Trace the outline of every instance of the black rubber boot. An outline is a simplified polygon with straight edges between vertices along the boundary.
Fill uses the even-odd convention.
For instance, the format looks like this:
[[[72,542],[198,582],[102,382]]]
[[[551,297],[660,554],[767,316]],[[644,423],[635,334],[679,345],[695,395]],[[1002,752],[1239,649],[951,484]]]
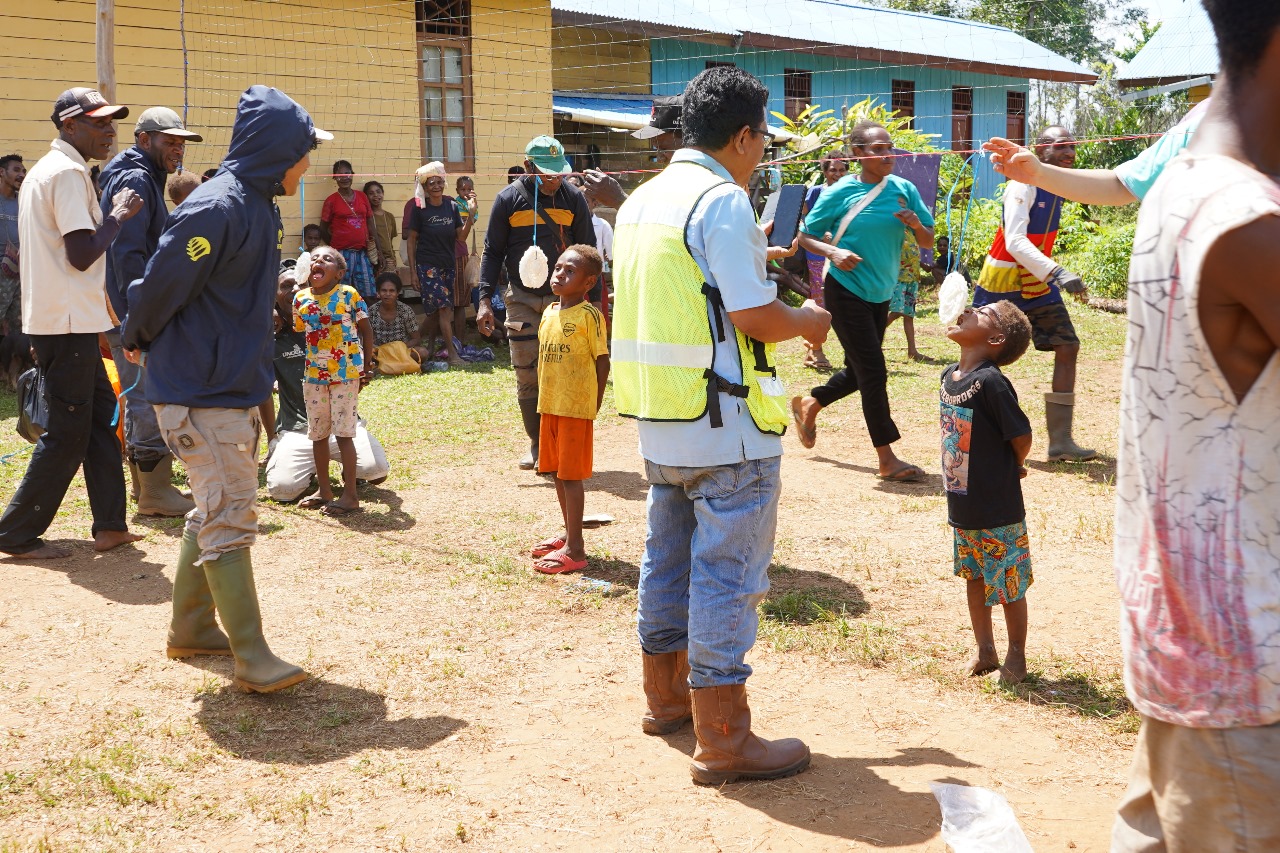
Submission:
[[[540,422],[540,415],[537,410],[538,402],[536,397],[532,399],[522,399],[518,400],[525,431],[530,440],[530,449],[529,454],[522,458],[517,465],[522,470],[536,470],[539,448]]]

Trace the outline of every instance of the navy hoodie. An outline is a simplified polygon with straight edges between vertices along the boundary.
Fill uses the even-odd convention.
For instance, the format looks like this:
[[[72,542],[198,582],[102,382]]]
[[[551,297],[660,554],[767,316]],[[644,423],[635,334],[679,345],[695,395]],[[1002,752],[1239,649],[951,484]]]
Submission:
[[[274,196],[283,191],[280,183],[288,169],[302,159],[314,145],[314,126],[307,111],[279,90],[259,85],[249,88],[240,99],[227,156],[216,176],[199,186],[171,216],[142,278],[131,283],[128,293],[130,311],[122,326],[123,346],[148,350],[145,375],[148,401],[200,408],[254,408],[271,394],[273,378],[273,309],[283,232]]]
[[[132,281],[142,276],[148,260],[156,249],[167,219],[168,211],[164,196],[167,172],[151,160],[148,155],[135,145],[116,156],[102,170],[99,181],[102,190],[101,205],[104,216],[112,211],[114,195],[124,188],[133,189],[143,200],[144,204],[139,214],[125,221],[118,235],[106,252],[106,290],[116,316],[122,319],[127,313],[127,289]]]

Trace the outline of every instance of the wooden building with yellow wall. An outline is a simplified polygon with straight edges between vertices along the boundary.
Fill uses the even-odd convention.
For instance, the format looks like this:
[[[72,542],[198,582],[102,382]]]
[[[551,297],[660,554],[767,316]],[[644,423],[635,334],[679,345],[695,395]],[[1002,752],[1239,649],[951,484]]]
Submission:
[[[166,106],[178,111],[205,141],[188,145],[185,167],[198,172],[217,165],[226,151],[238,97],[250,84],[276,85],[306,107],[319,125],[337,137],[316,151],[302,197],[280,198],[288,251],[298,244],[303,223],[318,221],[322,200],[335,189],[327,175],[335,158],[352,161],[359,185],[373,175],[386,187],[386,209],[398,213],[412,192],[412,172],[426,160],[444,159],[451,175],[475,174],[483,212],[505,182],[506,168],[523,160],[523,147],[532,136],[551,132],[551,14],[548,0],[187,0],[180,12],[180,0],[114,0],[115,101],[129,106],[132,114],[118,126],[120,148],[132,143],[133,120],[148,106]],[[0,79],[6,102],[0,117],[0,153],[19,152],[29,166],[45,153],[56,132],[49,118],[53,101],[66,87],[96,85],[94,0],[12,0],[0,12]]]

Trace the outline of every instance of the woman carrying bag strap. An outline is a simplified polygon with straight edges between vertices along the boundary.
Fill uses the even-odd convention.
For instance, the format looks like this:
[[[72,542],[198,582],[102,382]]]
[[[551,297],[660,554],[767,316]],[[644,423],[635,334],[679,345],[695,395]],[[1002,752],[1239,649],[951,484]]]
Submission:
[[[825,305],[832,315],[832,328],[845,352],[845,366],[807,396],[792,399],[792,413],[802,445],[812,448],[816,441],[816,417],[823,408],[855,393],[860,394],[864,419],[878,458],[878,477],[895,482],[914,482],[926,476],[924,470],[897,457],[892,445],[902,437],[891,415],[887,385],[888,372],[883,350],[883,338],[888,325],[889,305],[900,274],[903,242],[909,227],[922,249],[934,246],[933,217],[913,183],[892,174],[895,162],[892,140],[884,127],[870,120],[858,121],[849,134],[850,156],[861,163],[861,174],[847,176],[823,191],[802,226],[801,246],[828,259],[824,266]],[[838,226],[833,241],[818,239],[834,226]]]

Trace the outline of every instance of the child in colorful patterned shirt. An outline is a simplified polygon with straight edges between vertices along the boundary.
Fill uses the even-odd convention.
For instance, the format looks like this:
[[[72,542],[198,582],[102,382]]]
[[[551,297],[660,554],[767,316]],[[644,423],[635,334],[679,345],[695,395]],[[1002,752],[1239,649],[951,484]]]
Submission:
[[[318,508],[330,515],[346,515],[360,510],[356,489],[357,459],[355,443],[358,391],[369,383],[370,369],[375,365],[373,333],[364,301],[353,287],[339,284],[345,270],[345,260],[339,251],[324,244],[310,251],[309,285],[298,292],[293,302],[295,331],[305,333],[307,348],[303,390],[308,419],[308,437],[312,440],[319,490],[298,504],[303,508]],[[343,482],[342,497],[336,501],[329,480],[329,435],[333,435],[339,448]]]
[[[968,608],[978,649],[967,670],[974,677],[994,672],[993,678],[1004,684],[1018,683],[1026,677],[1025,645],[1027,628],[1026,591],[1033,581],[1020,479],[1027,475],[1024,463],[1032,444],[1030,423],[1019,406],[1015,390],[999,369],[1024,355],[1032,336],[1031,325],[1024,313],[1007,300],[966,309],[945,334],[962,348],[959,362],[949,365],[941,375],[942,465],[950,525],[954,528],[954,575],[966,579]],[[996,650],[990,607],[1003,606],[1009,646],[1002,666]]]
[[[532,551],[536,571],[551,574],[580,570],[588,566],[582,532],[584,500],[583,480],[592,477],[593,423],[603,399],[610,366],[604,316],[586,297],[601,274],[604,262],[596,249],[586,245],[572,245],[559,256],[550,279],[551,290],[561,300],[544,310],[539,327],[538,373],[540,426],[539,473],[553,473],[566,532],[539,543]]]

